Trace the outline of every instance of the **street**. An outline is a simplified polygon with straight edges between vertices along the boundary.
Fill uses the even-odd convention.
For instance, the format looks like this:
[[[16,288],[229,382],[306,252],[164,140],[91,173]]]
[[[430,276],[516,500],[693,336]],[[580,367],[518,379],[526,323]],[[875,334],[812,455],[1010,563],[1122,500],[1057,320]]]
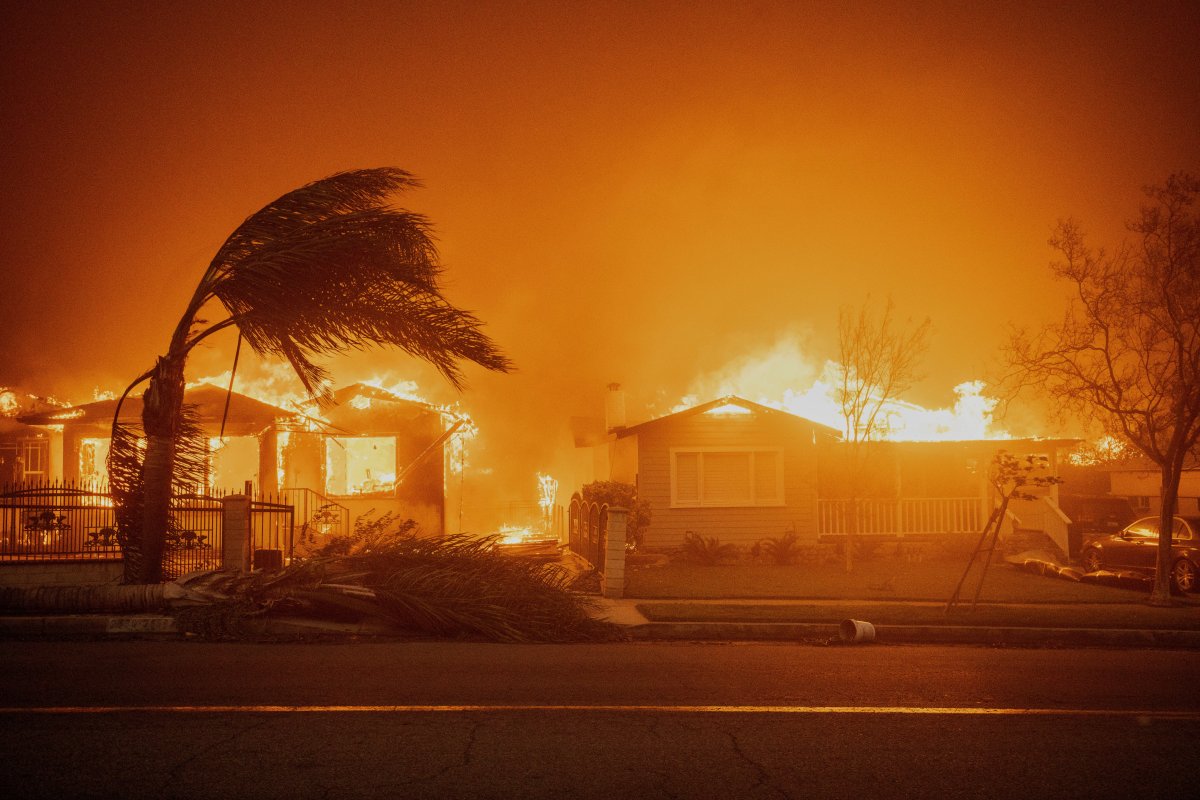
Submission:
[[[6,642],[0,645],[0,715],[5,754],[0,779],[6,797],[958,797],[1148,797],[1192,794],[1195,741],[1200,740],[1200,653],[1181,651],[998,649],[959,647],[826,647],[750,644],[661,644],[521,646],[451,643],[269,645],[147,642]]]

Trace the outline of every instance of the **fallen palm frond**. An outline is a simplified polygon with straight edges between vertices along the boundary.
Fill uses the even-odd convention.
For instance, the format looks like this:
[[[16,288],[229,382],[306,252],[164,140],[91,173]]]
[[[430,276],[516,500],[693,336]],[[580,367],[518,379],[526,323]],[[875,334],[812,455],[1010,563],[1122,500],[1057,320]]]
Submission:
[[[612,640],[624,637],[619,627],[588,614],[590,599],[571,590],[569,573],[557,566],[506,556],[495,547],[495,538],[478,539],[463,535],[435,538],[421,537],[403,523],[397,531],[381,533],[393,521],[388,515],[358,529],[359,535],[333,544],[334,554],[319,552],[275,574],[252,573],[235,586],[221,571],[182,579],[190,604],[196,598],[214,614],[257,615],[295,615],[346,620],[382,619],[402,632],[419,635],[515,642],[554,642]],[[189,620],[202,620],[207,612],[197,609],[188,612]]]
[[[621,627],[589,615],[590,598],[573,590],[569,573],[560,566],[505,555],[493,538],[476,539],[463,535],[435,538],[419,537],[414,525],[387,516],[358,522],[353,535],[336,540],[276,573],[215,570],[190,573],[169,584],[0,590],[0,607],[6,611],[76,613],[134,613],[169,609],[178,619],[182,630],[215,638],[263,634],[262,620],[281,617],[384,622],[398,633],[443,638],[468,638],[510,642],[608,641],[625,638]]]

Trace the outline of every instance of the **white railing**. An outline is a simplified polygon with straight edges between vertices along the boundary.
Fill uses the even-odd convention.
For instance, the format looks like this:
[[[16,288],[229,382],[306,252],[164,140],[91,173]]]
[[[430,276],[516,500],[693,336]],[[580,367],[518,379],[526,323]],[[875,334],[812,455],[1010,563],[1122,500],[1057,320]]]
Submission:
[[[986,519],[984,502],[978,497],[956,497],[952,498],[909,498],[886,500],[860,500],[857,533],[867,535],[906,536],[916,534],[942,534],[980,531]],[[823,535],[844,535],[848,533],[851,501],[839,499],[818,500],[818,534]]]
[[[1041,531],[1065,554],[1069,553],[1068,526],[1071,521],[1057,504],[1048,496],[1041,496],[1031,500],[1014,500],[1012,506],[1020,516],[1023,529]]]

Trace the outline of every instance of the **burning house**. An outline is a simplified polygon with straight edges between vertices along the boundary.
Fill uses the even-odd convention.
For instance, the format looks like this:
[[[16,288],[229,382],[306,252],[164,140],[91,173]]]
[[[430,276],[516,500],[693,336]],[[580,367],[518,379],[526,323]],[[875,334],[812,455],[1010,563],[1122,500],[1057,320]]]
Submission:
[[[644,537],[649,547],[676,547],[689,531],[719,536],[724,541],[747,544],[768,536],[776,536],[793,526],[799,531],[816,530],[820,441],[836,439],[837,431],[800,417],[730,396],[630,427],[612,426],[600,459],[603,478],[637,485],[639,498],[648,501],[654,510],[653,524]]]
[[[58,460],[60,453],[57,447],[59,433],[57,429],[39,429],[20,423],[19,418],[25,415],[37,413],[50,413],[61,410],[63,405],[54,401],[21,393],[15,390],[0,388],[0,487],[32,482],[46,481],[60,470]]]
[[[468,433],[469,420],[424,402],[404,398],[378,387],[358,382],[335,392],[331,406],[320,410],[321,419],[306,418],[305,423],[279,435],[279,487],[283,490],[308,488],[319,491],[325,498],[349,509],[351,519],[373,511],[376,515],[391,512],[416,521],[423,532],[433,535],[452,532],[453,520],[446,517],[447,493],[454,485],[446,480],[449,445],[454,436]]]
[[[210,458],[209,486],[202,488],[241,491],[248,481],[259,490],[274,491],[275,437],[291,423],[293,413],[241,394],[209,385],[201,385],[187,390],[184,401],[194,408],[198,421],[209,438]],[[107,481],[106,463],[117,400],[109,399],[80,405],[28,414],[17,418],[30,430],[40,429],[50,444],[50,464],[55,467],[39,474],[39,479],[64,481],[86,487],[102,487]],[[140,425],[143,399],[131,395],[121,405],[121,421]]]
[[[730,395],[626,428],[618,393],[610,392],[608,430],[604,436],[577,437],[577,445],[590,452],[591,478],[635,484],[639,498],[650,502],[654,518],[643,539],[649,548],[676,548],[689,531],[743,546],[792,532],[804,543],[835,542],[847,535],[851,491],[848,476],[850,448],[835,429],[782,410]],[[860,536],[882,540],[923,539],[980,532],[994,502],[986,471],[1000,449],[1020,457],[1033,456],[1055,475],[1062,456],[1077,440],[995,439],[938,441],[883,441],[867,443],[857,494]],[[1035,499],[1013,502],[1009,527],[1068,551],[1067,520],[1057,506],[1057,489],[1051,486]]]
[[[368,512],[415,519],[426,534],[446,533],[446,453],[448,441],[469,423],[426,403],[405,399],[372,385],[354,384],[335,392],[331,406],[306,412],[290,410],[206,383],[189,387],[184,401],[194,407],[201,426],[209,438],[210,467],[208,485],[197,490],[241,493],[248,484],[257,495],[279,495],[296,504],[301,519],[322,506],[334,507],[349,521]],[[10,483],[60,481],[101,489],[107,481],[106,463],[116,400],[104,400],[77,406],[47,409],[3,421],[11,431],[0,454],[21,469],[12,473]],[[129,396],[121,406],[122,419],[135,424],[141,421],[142,399]]]

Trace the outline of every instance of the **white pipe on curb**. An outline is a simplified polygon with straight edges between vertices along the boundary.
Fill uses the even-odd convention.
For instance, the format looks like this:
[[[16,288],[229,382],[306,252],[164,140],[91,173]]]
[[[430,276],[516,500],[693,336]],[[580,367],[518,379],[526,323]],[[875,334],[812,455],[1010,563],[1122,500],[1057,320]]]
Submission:
[[[875,637],[875,630],[873,624],[863,621],[851,619],[846,619],[840,623],[840,637],[845,642],[861,643],[874,641]]]

